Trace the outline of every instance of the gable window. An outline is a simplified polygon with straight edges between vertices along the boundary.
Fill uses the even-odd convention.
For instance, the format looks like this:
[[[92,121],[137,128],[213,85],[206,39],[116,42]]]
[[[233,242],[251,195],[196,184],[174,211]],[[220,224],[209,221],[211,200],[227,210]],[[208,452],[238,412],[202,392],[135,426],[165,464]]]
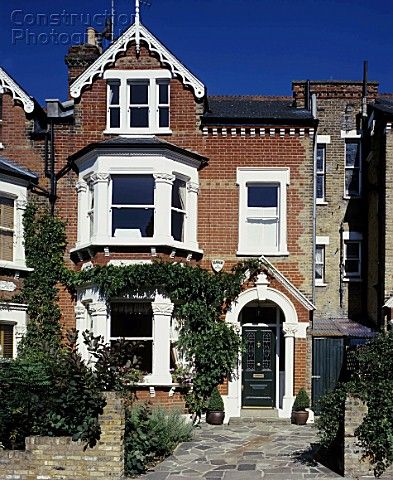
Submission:
[[[14,245],[13,247],[14,239],[14,200],[10,198],[4,196],[0,196],[0,260],[3,260],[12,262],[14,258]]]
[[[345,197],[359,197],[361,193],[361,169],[360,146],[360,142],[357,140],[346,140],[345,145]]]
[[[361,279],[361,240],[344,240],[344,277],[350,279]]]
[[[239,242],[238,255],[258,255],[263,254],[278,255],[287,254],[286,222],[286,191],[289,180],[289,169],[238,168],[237,176],[240,189],[239,204]]]
[[[107,123],[107,133],[145,134],[160,133],[171,133],[169,129],[170,121],[170,72],[166,70],[110,70],[105,72],[104,76],[107,80],[107,110],[108,114]]]
[[[127,303],[113,302],[111,305],[110,339],[111,343],[121,338],[134,342],[136,355],[139,362],[139,367],[142,372],[147,373],[152,373],[153,341],[153,313],[151,303],[145,302],[136,303],[132,302]]]
[[[318,144],[317,147],[316,170],[316,199],[321,201],[325,201],[325,182],[326,160],[326,144]]]
[[[112,175],[112,236],[117,237],[126,235],[130,238],[154,237],[154,179],[152,175]]]
[[[14,327],[12,324],[8,324],[0,323],[0,358],[13,358],[14,344]]]

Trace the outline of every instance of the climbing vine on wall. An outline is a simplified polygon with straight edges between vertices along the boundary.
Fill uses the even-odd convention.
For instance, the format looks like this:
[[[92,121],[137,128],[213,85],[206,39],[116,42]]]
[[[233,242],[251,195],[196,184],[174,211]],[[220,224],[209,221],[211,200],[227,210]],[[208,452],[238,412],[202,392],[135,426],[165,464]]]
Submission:
[[[202,411],[214,386],[231,377],[236,366],[241,346],[241,340],[233,326],[223,321],[223,315],[230,304],[241,292],[246,270],[251,280],[260,269],[260,261],[254,260],[237,264],[230,273],[222,272],[215,274],[197,266],[159,261],[149,264],[138,264],[126,266],[99,266],[80,272],[71,271],[65,267],[64,258],[66,243],[65,227],[63,222],[46,212],[41,212],[36,205],[28,205],[24,219],[26,257],[28,266],[34,269],[26,279],[22,294],[22,300],[28,304],[29,328],[23,342],[24,349],[30,344],[34,345],[42,341],[58,344],[61,336],[60,318],[61,314],[58,304],[58,284],[62,284],[71,290],[86,284],[95,284],[105,298],[109,298],[158,292],[168,296],[175,305],[174,314],[178,320],[179,330],[178,347],[187,363],[192,367],[193,387],[187,398],[190,410],[196,412]]]

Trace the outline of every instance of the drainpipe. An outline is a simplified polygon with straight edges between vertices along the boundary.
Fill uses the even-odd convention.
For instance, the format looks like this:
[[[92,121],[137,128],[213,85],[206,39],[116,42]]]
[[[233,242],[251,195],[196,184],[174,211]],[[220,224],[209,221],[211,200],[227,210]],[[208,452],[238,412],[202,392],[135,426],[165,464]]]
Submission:
[[[50,196],[49,200],[51,205],[51,211],[52,217],[54,214],[55,204],[57,196],[57,184],[55,170],[55,155],[54,132],[54,123],[53,119],[50,119],[50,137],[51,141],[50,166]]]
[[[314,136],[313,147],[313,195],[312,218],[312,233],[313,237],[312,250],[312,301],[315,305],[315,268],[316,246],[316,223],[317,219],[316,210],[316,192],[317,184],[316,186],[317,156],[317,129],[316,127]],[[312,114],[314,119],[317,119],[317,98],[315,93],[311,97],[311,108]]]
[[[344,230],[343,223],[341,222],[339,231],[340,241],[340,279],[339,290],[340,308],[344,307],[343,306],[343,284],[344,262],[344,245],[343,236]]]

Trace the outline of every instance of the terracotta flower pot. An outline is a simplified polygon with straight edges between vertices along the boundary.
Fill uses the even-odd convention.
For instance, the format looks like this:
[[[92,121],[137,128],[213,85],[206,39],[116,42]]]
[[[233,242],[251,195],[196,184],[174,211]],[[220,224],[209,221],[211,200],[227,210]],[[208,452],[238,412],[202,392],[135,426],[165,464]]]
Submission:
[[[212,425],[222,425],[224,420],[225,414],[225,412],[221,411],[208,411],[206,415],[206,422]]]
[[[293,411],[292,414],[293,422],[298,425],[305,425],[307,421],[309,416],[309,412],[307,411]]]

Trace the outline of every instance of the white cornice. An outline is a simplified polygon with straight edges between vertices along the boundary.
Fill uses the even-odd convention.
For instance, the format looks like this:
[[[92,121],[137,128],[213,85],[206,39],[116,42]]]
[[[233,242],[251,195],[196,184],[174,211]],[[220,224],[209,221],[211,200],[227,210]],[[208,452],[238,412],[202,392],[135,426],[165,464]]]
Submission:
[[[11,93],[14,100],[19,101],[23,104],[24,109],[26,113],[32,113],[34,109],[34,101],[28,96],[26,92],[22,90],[16,82],[0,67],[0,87],[7,91]]]
[[[269,273],[287,289],[307,310],[311,311],[316,309],[313,303],[309,301],[307,297],[298,289],[277,269],[266,257],[262,255],[259,259],[267,268]]]
[[[161,63],[169,67],[173,75],[181,78],[184,85],[189,86],[193,89],[196,98],[202,98],[205,94],[205,86],[168,51],[142,24],[138,27],[134,24],[115,42],[88,68],[74,81],[70,88],[71,97],[77,98],[81,95],[82,89],[86,86],[91,85],[96,77],[102,77],[106,67],[114,63],[119,53],[126,51],[130,42],[136,40],[137,33],[139,33],[140,39],[147,44],[150,51],[156,53],[159,57]]]

